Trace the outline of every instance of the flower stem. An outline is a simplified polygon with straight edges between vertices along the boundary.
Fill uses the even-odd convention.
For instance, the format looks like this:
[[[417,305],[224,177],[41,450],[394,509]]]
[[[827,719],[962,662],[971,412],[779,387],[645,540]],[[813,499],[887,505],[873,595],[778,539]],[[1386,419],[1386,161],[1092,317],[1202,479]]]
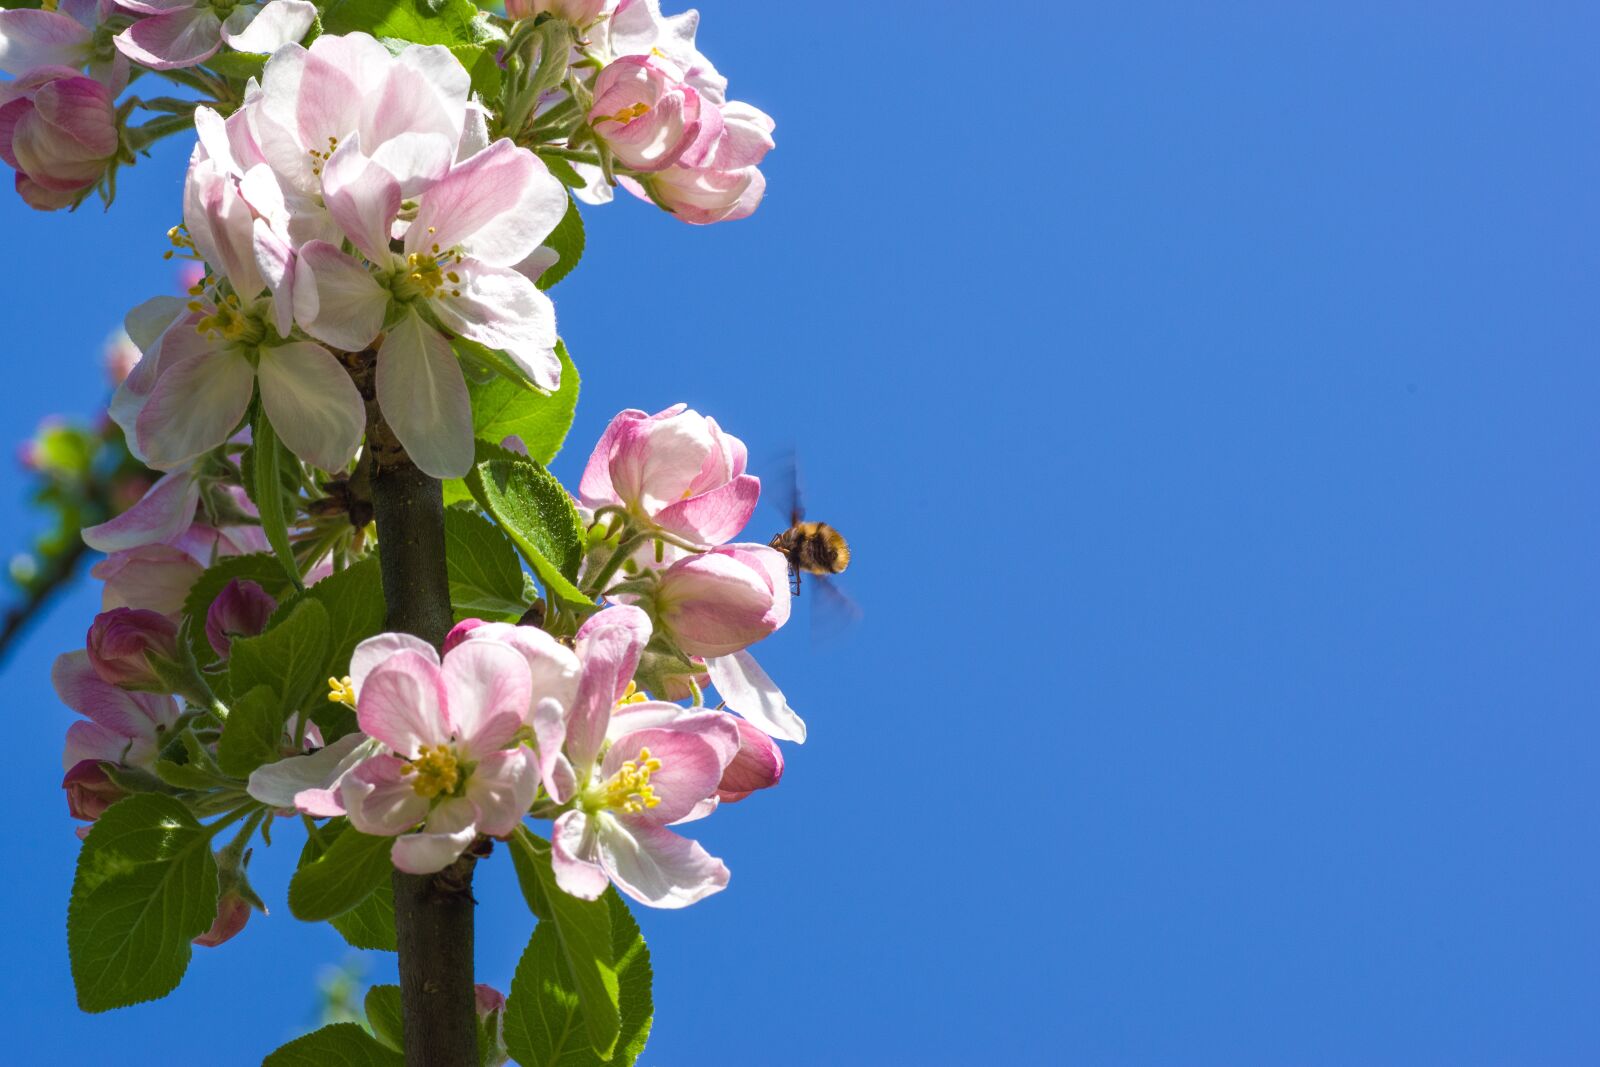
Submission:
[[[393,877],[406,1062],[409,1067],[476,1067],[478,1061],[474,985],[474,903],[471,891],[474,860],[470,852],[450,867],[434,875],[412,875],[396,870]],[[371,487],[389,631],[404,631],[440,646],[452,623],[445,555],[442,485],[409,462],[402,453],[391,452],[376,462]],[[386,431],[379,417],[369,429],[369,445]]]

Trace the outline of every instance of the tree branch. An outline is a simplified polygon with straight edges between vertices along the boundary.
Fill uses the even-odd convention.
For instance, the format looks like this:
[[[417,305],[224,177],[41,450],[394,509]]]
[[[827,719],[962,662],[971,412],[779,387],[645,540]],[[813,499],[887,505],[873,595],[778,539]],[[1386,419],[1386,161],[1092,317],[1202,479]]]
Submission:
[[[0,662],[3,662],[13,643],[21,636],[28,624],[45,608],[52,597],[73,578],[82,560],[88,553],[88,547],[79,539],[53,563],[50,571],[36,582],[23,601],[9,609],[0,628]]]
[[[474,900],[470,891],[476,858],[469,852],[443,871],[433,875],[411,875],[395,870],[393,877],[406,1062],[409,1067],[476,1067],[478,1062],[474,978]],[[371,489],[389,631],[407,631],[439,647],[453,622],[446,569],[442,485],[412,465],[378,412],[372,388],[372,353],[367,351],[345,360],[369,407],[368,446],[373,456]]]

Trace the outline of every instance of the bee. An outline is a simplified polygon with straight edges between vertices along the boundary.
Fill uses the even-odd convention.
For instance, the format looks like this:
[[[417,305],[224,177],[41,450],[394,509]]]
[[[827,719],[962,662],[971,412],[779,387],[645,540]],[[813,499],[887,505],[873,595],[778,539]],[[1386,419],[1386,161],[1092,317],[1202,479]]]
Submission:
[[[774,536],[768,544],[785,557],[788,564],[791,595],[799,596],[802,572],[817,576],[813,588],[820,599],[818,605],[834,624],[841,627],[860,618],[860,608],[831,581],[832,576],[845,572],[851,560],[851,551],[847,541],[839,531],[827,523],[806,520],[800,491],[797,467],[791,455],[783,478],[777,482],[777,497],[788,504],[789,527]],[[813,627],[817,626],[819,614],[813,613]]]
[[[793,513],[791,527],[774,536],[768,544],[786,557],[789,566],[791,593],[798,596],[800,589],[800,576],[802,572],[825,576],[843,573],[850,561],[850,549],[844,537],[834,528],[826,523],[805,521],[797,508]]]

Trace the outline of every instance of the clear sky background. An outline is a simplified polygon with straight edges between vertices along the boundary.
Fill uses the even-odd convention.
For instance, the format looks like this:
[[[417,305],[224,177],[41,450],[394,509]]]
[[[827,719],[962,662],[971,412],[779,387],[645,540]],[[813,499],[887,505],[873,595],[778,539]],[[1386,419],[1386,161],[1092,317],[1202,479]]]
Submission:
[[[798,442],[814,516],[839,525],[856,549],[845,584],[865,616],[844,638],[812,647],[805,612],[758,652],[812,726],[782,785],[695,827],[734,872],[730,890],[685,912],[640,914],[653,953],[658,1017],[643,1064],[1580,1064],[1600,1062],[1600,864],[1594,850],[1600,776],[1600,359],[1599,11],[1590,3],[1175,4],[882,2],[860,6],[701,0],[703,49],[778,125],[767,201],[752,221],[694,230],[631,200],[589,213],[590,255],[552,295],[584,382],[578,420],[556,472],[572,481],[610,414],[688,400],[767,456]],[[348,955],[334,932],[293,921],[283,891],[300,836],[287,824],[256,880],[275,912],[220,949],[200,950],[179,993],[156,1004],[86,1018],[73,1007],[63,928],[76,843],[58,786],[61,737],[72,715],[51,696],[48,657],[79,642],[96,605],[87,585],[62,601],[5,668],[9,874],[0,881],[0,990],[13,1062],[45,1063],[111,1049],[123,1065],[248,1064],[314,1021],[318,969]],[[7,249],[0,431],[19,440],[42,414],[91,411],[102,390],[97,348],[126,307],[172,284],[162,231],[178,217],[183,150],[169,150],[125,173],[117,209],[48,217],[0,200]],[[530,927],[502,852],[480,871],[479,977],[505,989]],[[0,529],[19,547],[31,526],[16,472],[0,490]],[[371,953],[366,974],[385,981],[393,963]],[[763,511],[756,540],[783,525]]]

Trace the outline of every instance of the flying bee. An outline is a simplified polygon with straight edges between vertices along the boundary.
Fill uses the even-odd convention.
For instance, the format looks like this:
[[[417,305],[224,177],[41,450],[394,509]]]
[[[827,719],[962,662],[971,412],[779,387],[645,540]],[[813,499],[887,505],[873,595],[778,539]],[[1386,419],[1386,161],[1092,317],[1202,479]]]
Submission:
[[[799,596],[802,572],[816,576],[813,586],[817,600],[812,617],[815,637],[819,618],[825,615],[839,628],[860,618],[860,607],[834,584],[832,577],[845,571],[851,560],[851,550],[844,536],[828,523],[805,520],[797,468],[791,455],[784,478],[777,480],[776,497],[788,504],[789,527],[773,537],[768,544],[785,557],[788,564],[791,594]]]
[[[799,595],[801,571],[823,577],[843,573],[850,561],[850,550],[847,542],[839,532],[827,523],[805,521],[797,508],[793,513],[791,527],[774,536],[768,544],[786,557],[789,566],[791,594]]]

